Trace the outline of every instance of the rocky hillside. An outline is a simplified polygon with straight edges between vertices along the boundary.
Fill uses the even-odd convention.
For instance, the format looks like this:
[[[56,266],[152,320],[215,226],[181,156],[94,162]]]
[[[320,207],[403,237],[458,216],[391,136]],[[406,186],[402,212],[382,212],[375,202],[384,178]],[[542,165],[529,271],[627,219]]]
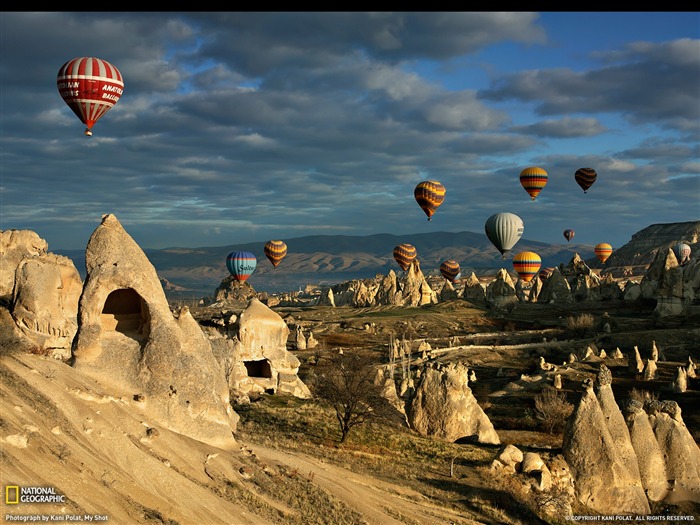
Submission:
[[[275,270],[263,254],[264,241],[239,245],[195,248],[174,248],[144,251],[160,276],[170,282],[167,292],[173,298],[211,296],[228,273],[225,263],[226,256],[233,250],[250,251],[258,257],[258,267],[249,282],[257,291],[270,293],[297,290],[308,283],[321,284],[335,284],[355,279],[364,279],[380,274],[386,275],[390,269],[399,270],[392,256],[393,247],[402,243],[410,243],[416,247],[423,271],[426,276],[439,275],[439,265],[445,258],[460,261],[463,273],[492,274],[504,266],[504,261],[485,234],[470,232],[436,232],[401,236],[382,234],[366,236],[309,236],[285,240],[289,253]],[[594,252],[592,246],[571,243],[549,244],[522,238],[516,246],[518,251],[533,251],[541,255],[543,268],[567,263],[577,252],[591,268],[619,268],[620,274],[625,266],[645,266],[650,263],[659,247],[672,245],[681,240],[691,245],[695,254],[700,232],[700,220],[681,223],[652,225],[633,235],[630,242],[614,251],[606,265],[602,265],[595,257],[587,257]],[[85,272],[84,252],[79,250],[52,250],[72,259],[80,272]]]
[[[615,274],[622,273],[625,267],[633,269],[634,273],[641,273],[637,270],[646,268],[653,260],[659,249],[668,249],[680,242],[688,244],[691,248],[693,254],[697,254],[700,249],[700,221],[691,221],[681,223],[653,224],[634,234],[629,242],[618,248],[616,247],[604,266],[594,258],[585,261],[593,268],[606,268]]]

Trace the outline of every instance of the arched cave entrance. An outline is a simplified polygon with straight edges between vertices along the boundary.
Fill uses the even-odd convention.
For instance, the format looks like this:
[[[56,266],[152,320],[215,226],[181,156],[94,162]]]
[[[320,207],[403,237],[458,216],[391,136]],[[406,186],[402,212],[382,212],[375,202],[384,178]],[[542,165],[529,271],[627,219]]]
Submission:
[[[253,360],[244,362],[248,376],[252,378],[259,378],[272,379],[272,372],[270,364],[266,358],[261,360]]]
[[[150,331],[150,317],[146,303],[135,290],[129,288],[125,289],[117,289],[110,293],[105,302],[101,316],[101,321],[103,330],[108,331],[115,331],[123,334],[140,341],[146,338]]]

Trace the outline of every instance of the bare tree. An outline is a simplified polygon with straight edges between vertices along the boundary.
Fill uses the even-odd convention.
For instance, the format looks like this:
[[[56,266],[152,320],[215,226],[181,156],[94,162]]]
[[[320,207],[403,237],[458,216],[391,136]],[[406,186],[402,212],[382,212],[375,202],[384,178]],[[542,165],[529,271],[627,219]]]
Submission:
[[[324,359],[323,363],[318,367],[311,386],[314,394],[320,399],[325,401],[334,409],[341,433],[340,443],[344,442],[352,428],[362,424],[372,418],[383,417],[387,412],[389,403],[382,394],[382,385],[375,382],[379,370],[372,358],[349,354],[342,354],[338,353]]]
[[[574,407],[572,404],[567,402],[566,394],[551,387],[545,387],[545,389],[534,398],[535,402],[535,412],[537,419],[539,419],[550,434],[554,434],[555,431],[560,431],[564,428],[566,421],[573,411]]]

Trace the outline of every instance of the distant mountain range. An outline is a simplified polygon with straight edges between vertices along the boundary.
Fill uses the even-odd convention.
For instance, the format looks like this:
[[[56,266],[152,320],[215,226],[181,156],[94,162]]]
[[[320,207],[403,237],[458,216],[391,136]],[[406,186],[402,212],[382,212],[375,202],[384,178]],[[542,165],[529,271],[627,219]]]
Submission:
[[[264,254],[265,241],[216,247],[145,249],[145,253],[158,272],[169,295],[183,297],[213,296],[216,289],[227,275],[226,258],[231,251],[250,251],[258,258],[257,268],[248,281],[258,291],[271,293],[297,290],[307,284],[333,284],[346,281],[373,277],[378,274],[386,275],[391,269],[398,273],[403,272],[393,258],[393,249],[397,244],[410,243],[416,248],[423,273],[427,275],[439,275],[439,264],[446,259],[454,259],[460,264],[463,275],[467,275],[473,271],[478,275],[494,274],[500,268],[512,269],[512,255],[521,251],[534,251],[542,258],[542,267],[551,267],[568,263],[577,252],[592,268],[607,268],[611,266],[631,266],[638,260],[640,264],[648,264],[659,246],[683,240],[693,246],[700,235],[700,221],[649,226],[633,236],[632,241],[612,254],[605,266],[593,256],[594,246],[572,243],[549,244],[522,238],[504,260],[485,234],[470,232],[440,232],[405,235],[379,234],[367,236],[318,235],[284,239],[288,247],[288,254],[275,270]],[[85,250],[58,250],[54,252],[72,259],[84,279],[85,269]]]

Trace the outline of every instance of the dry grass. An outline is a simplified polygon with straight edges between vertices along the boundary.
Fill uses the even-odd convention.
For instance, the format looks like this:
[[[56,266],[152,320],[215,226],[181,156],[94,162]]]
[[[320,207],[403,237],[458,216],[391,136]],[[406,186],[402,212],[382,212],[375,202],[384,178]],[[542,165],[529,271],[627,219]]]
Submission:
[[[475,444],[456,444],[421,436],[403,426],[387,423],[372,423],[355,428],[343,445],[339,444],[339,429],[333,411],[312,400],[304,400],[290,397],[264,395],[255,403],[234,407],[241,418],[238,437],[248,442],[282,450],[299,451],[360,474],[371,476],[394,484],[398,487],[405,486],[418,491],[437,505],[459,510],[465,519],[483,522],[513,523],[542,521],[531,507],[517,500],[515,495],[495,485],[487,468],[496,455],[498,447]],[[407,517],[396,516],[406,524],[414,523]],[[316,506],[329,505],[316,500]],[[345,523],[341,521],[328,521],[325,523]],[[303,503],[296,501],[295,508]]]

